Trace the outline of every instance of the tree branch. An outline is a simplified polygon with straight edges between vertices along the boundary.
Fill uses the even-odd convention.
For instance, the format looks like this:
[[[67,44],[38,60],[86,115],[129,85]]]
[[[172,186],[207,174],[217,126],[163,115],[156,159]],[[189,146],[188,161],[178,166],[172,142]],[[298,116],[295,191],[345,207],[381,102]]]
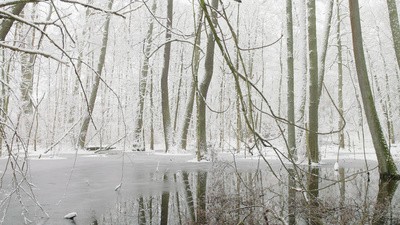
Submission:
[[[125,19],[127,18],[123,15],[117,12],[116,11],[103,9],[92,5],[88,4],[73,0],[59,0],[62,2],[76,4],[86,7],[94,9],[98,11],[102,11],[101,12],[113,14],[121,17]]]
[[[41,55],[47,58],[50,58],[55,60],[63,64],[68,64],[67,62],[60,59],[50,54],[43,51],[37,50],[33,50],[24,48],[20,48],[15,46],[5,44],[4,42],[0,42],[0,46],[6,48],[11,49],[11,50],[25,53],[37,55]]]
[[[12,1],[8,1],[1,3],[0,2],[0,7],[4,7],[12,5],[14,5],[22,3],[28,3],[32,2],[36,3],[41,2],[45,2],[49,0],[14,0]]]

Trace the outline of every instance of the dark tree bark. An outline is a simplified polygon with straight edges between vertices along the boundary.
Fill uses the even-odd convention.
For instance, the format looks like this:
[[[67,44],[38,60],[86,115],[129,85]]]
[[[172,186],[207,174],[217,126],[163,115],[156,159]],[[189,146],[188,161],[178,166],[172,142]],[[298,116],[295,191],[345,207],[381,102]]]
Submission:
[[[171,42],[167,42],[165,46],[164,53],[164,66],[162,71],[161,82],[161,100],[162,106],[163,126],[165,145],[165,152],[168,152],[171,144],[172,138],[172,134],[171,119],[169,105],[168,83],[169,67],[170,62]],[[167,11],[167,22],[166,41],[169,41],[171,38],[171,33],[173,14],[173,0],[168,0]]]
[[[315,13],[316,9],[315,4],[315,0],[308,0],[307,5],[308,12],[307,19],[308,22],[307,27],[308,33],[309,55],[309,71],[310,77],[309,96],[309,137],[308,141],[310,153],[311,161],[316,163],[319,162],[318,134],[318,77],[318,59],[317,48],[316,25],[316,15]]]
[[[0,25],[0,41],[4,41],[14,22],[14,20],[10,19],[3,19],[3,21]],[[17,16],[21,13],[26,4],[27,3],[20,3],[15,5],[12,11],[12,15],[13,14]]]
[[[294,69],[293,36],[293,30],[292,7],[292,0],[286,0],[286,14],[287,22],[286,20],[287,37],[286,41],[287,47],[287,83],[288,87],[287,100],[288,106],[287,110],[288,122],[289,122],[288,127],[288,141],[289,155],[293,160],[297,160],[296,141],[295,129],[294,122],[295,124],[294,101]]]

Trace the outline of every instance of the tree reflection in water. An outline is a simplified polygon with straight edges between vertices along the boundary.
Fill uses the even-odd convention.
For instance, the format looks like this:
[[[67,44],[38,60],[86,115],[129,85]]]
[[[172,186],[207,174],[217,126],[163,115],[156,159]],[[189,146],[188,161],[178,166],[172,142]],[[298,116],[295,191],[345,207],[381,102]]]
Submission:
[[[335,171],[331,168],[301,166],[295,170],[289,168],[287,173],[282,167],[276,177],[268,169],[249,171],[235,171],[229,164],[221,163],[210,171],[178,171],[160,176],[158,180],[172,184],[167,186],[157,194],[149,194],[132,199],[126,198],[117,203],[115,208],[103,214],[102,219],[98,219],[98,224],[128,224],[252,224],[362,224],[395,224],[400,222],[400,210],[391,206],[398,203],[400,198],[394,195],[398,186],[398,182],[389,182],[379,181],[378,171],[371,171],[370,175],[361,169],[345,168]]]

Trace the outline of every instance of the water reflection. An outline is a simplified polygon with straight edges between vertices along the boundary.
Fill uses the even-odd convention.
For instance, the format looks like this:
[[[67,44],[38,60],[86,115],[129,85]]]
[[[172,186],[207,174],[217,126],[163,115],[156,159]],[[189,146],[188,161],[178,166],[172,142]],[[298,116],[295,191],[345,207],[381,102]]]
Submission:
[[[361,169],[342,168],[338,171],[328,168],[311,167],[305,166],[298,168],[280,169],[276,177],[268,169],[249,171],[236,171],[228,164],[221,163],[210,171],[202,171],[188,172],[184,171],[168,172],[154,177],[154,179],[162,180],[169,185],[163,191],[153,194],[147,194],[134,198],[124,197],[113,207],[99,218],[96,224],[284,224],[394,224],[399,223],[400,213],[399,209],[393,206],[399,203],[399,198],[394,194],[398,186],[398,182],[379,182],[379,176],[374,171],[369,175]]]

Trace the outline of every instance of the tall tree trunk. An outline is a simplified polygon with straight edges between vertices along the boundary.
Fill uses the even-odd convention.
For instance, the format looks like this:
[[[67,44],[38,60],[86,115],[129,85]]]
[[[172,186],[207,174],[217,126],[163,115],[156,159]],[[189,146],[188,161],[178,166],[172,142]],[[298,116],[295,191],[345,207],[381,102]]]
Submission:
[[[343,115],[343,67],[342,50],[341,35],[341,31],[340,4],[340,0],[337,0],[337,32],[336,39],[337,37],[338,59],[338,106],[339,112],[342,116]],[[339,146],[340,148],[344,148],[344,132],[345,131],[341,130],[338,134],[338,138]],[[341,116],[339,119],[338,126],[339,129],[342,129],[344,125],[343,117]]]
[[[1,87],[1,95],[2,97],[0,103],[0,120],[1,118],[2,122],[0,125],[0,158],[2,155],[3,141],[5,137],[4,126],[6,123],[8,119],[9,98],[10,92],[8,84],[9,84],[10,78],[9,74],[11,67],[10,63],[6,63],[7,61],[5,54],[5,50],[3,48],[2,51],[2,62],[4,66],[1,67],[1,80],[2,78]]]
[[[193,63],[192,72],[192,77],[190,91],[187,102],[186,107],[182,131],[180,139],[180,148],[185,149],[186,151],[187,143],[187,138],[188,130],[192,116],[195,94],[197,83],[198,72],[200,59],[200,54],[199,47],[201,39],[202,18],[203,14],[201,8],[199,8],[200,14],[199,12],[198,21],[196,25],[195,23],[196,34],[195,43],[196,45],[194,46],[192,60],[193,60],[192,65]]]
[[[20,86],[21,93],[22,107],[24,114],[32,114],[33,112],[32,96],[33,86],[33,80],[34,68],[35,56],[34,54],[22,53],[21,56],[21,66],[22,82]],[[35,30],[26,32],[23,28],[20,32],[20,38],[23,43],[25,43],[25,47],[31,48],[34,46],[35,34]],[[31,16],[30,20],[34,21],[35,14],[34,9],[32,9]],[[22,10],[21,17],[26,17],[27,15]]]
[[[240,105],[239,88],[238,86],[235,86],[236,94],[236,99],[235,103],[236,109],[236,124],[237,122],[236,131],[236,149],[237,153],[239,153],[241,149],[241,144],[243,136],[242,127],[242,120],[241,116],[242,112]],[[237,14],[237,30],[236,35],[238,40],[239,40],[240,34],[240,29],[239,31],[240,23],[240,5],[238,5]],[[236,56],[235,67],[238,72],[239,70],[239,52],[236,52]],[[240,51],[237,48],[236,51]]]
[[[207,148],[206,125],[206,102],[208,89],[213,75],[214,65],[214,56],[215,42],[214,37],[212,32],[210,32],[207,39],[207,44],[205,60],[205,75],[203,80],[199,84],[199,106],[198,111],[199,115],[198,122],[198,129],[197,131],[199,135],[200,140],[199,141],[199,147],[198,151],[200,152],[200,158],[204,158],[207,153]],[[218,8],[218,0],[212,0],[211,6],[214,10]],[[212,12],[212,18],[215,27],[217,22],[216,13]]]
[[[143,66],[141,72],[141,76],[139,82],[139,100],[137,110],[137,117],[135,125],[134,136],[134,146],[133,146],[135,150],[144,150],[143,139],[145,138],[142,136],[143,124],[143,117],[144,103],[146,91],[147,82],[147,78],[149,70],[149,56],[151,49],[154,22],[152,21],[149,26],[146,37],[145,44],[145,49]],[[154,1],[152,7],[152,12],[155,13],[157,6],[157,1]]]
[[[161,82],[161,98],[162,108],[163,126],[165,145],[165,152],[168,152],[171,144],[172,138],[172,134],[171,119],[169,105],[168,83],[169,67],[170,62],[171,42],[168,42],[171,38],[171,34],[173,14],[173,0],[168,0],[167,11],[166,42],[167,40],[164,50],[164,66],[162,71]]]
[[[360,20],[359,7],[358,0],[349,0],[350,17],[352,32],[354,55],[358,78],[364,109],[376,154],[379,165],[379,169],[380,177],[384,179],[397,176],[397,169],[386,143],[382,129],[379,120],[375,106],[375,104],[370,85],[368,75],[365,59],[363,45],[362,34]]]
[[[184,68],[184,60],[183,51],[181,54],[181,55],[180,76],[178,84],[177,97],[175,110],[174,121],[173,129],[174,133],[176,132],[177,120],[179,110],[180,98],[180,94],[182,85],[182,81]]]
[[[309,55],[309,72],[310,76],[309,97],[309,142],[308,140],[309,145],[311,161],[316,163],[319,162],[318,136],[318,97],[318,59],[317,48],[316,25],[316,15],[315,13],[316,9],[315,4],[315,0],[308,0],[307,4],[307,8],[308,12],[307,19],[308,23],[307,28],[308,33]]]
[[[289,157],[294,160],[297,160],[296,140],[295,129],[294,122],[295,124],[294,100],[294,65],[293,42],[293,30],[292,7],[292,0],[286,0],[286,16],[287,22],[286,20],[287,37],[286,41],[287,47],[287,86],[288,84],[287,91],[287,102],[288,106],[287,110],[288,122],[289,122],[288,127],[288,137]]]
[[[153,95],[153,73],[151,74],[150,85],[150,92],[149,96],[150,100],[150,150],[154,150],[154,112]]]
[[[94,82],[88,104],[87,114],[84,119],[82,125],[79,135],[78,141],[77,145],[78,149],[82,149],[85,147],[88,128],[89,127],[89,123],[92,118],[92,114],[94,109],[95,103],[97,96],[98,89],[100,81],[100,77],[105,63],[105,59],[107,48],[109,29],[111,15],[109,14],[108,13],[104,28],[101,51],[99,58],[98,66],[96,71],[97,73],[95,77]],[[112,10],[113,0],[109,0],[108,7],[109,10]]]
[[[393,40],[394,44],[394,48],[396,56],[398,67],[400,70],[400,26],[398,17],[398,13],[396,4],[396,0],[387,0],[387,4],[389,13],[390,24]]]
[[[300,50],[300,73],[302,77],[301,101],[299,108],[299,124],[301,127],[305,127],[305,123],[306,117],[305,111],[307,99],[307,90],[308,78],[307,80],[308,72],[308,62],[307,57],[308,53],[307,46],[307,31],[306,26],[307,28],[306,7],[306,0],[301,0],[300,7],[299,11],[301,12],[299,16],[300,34],[300,41],[301,45]],[[297,129],[298,133],[298,140],[305,140],[304,129]]]
[[[85,46],[88,44],[84,42],[80,45],[79,44],[81,42],[77,42],[79,46],[77,46],[79,53],[76,66],[78,75],[81,76],[82,70],[82,61],[85,54]],[[87,22],[89,17],[90,17],[92,10],[91,8],[86,8],[85,17],[85,27],[82,28],[82,38],[85,40],[90,40],[91,28],[89,25],[89,27],[87,26],[88,22]],[[77,102],[73,102],[73,103],[70,107],[70,114],[69,123],[71,123],[72,124],[77,117],[76,113],[77,109],[76,108],[80,105],[75,103]],[[79,95],[79,91],[80,85],[78,77],[77,76],[73,87],[72,96],[76,99]],[[92,4],[94,0],[88,0],[88,4]],[[86,35],[89,34],[88,36]]]
[[[322,42],[323,40],[321,52],[318,64],[318,104],[319,106],[320,99],[322,92],[324,78],[325,72],[325,65],[326,57],[328,49],[329,36],[330,32],[333,7],[334,0],[328,0],[330,1],[325,4],[327,4],[325,22],[323,32],[323,37]]]

